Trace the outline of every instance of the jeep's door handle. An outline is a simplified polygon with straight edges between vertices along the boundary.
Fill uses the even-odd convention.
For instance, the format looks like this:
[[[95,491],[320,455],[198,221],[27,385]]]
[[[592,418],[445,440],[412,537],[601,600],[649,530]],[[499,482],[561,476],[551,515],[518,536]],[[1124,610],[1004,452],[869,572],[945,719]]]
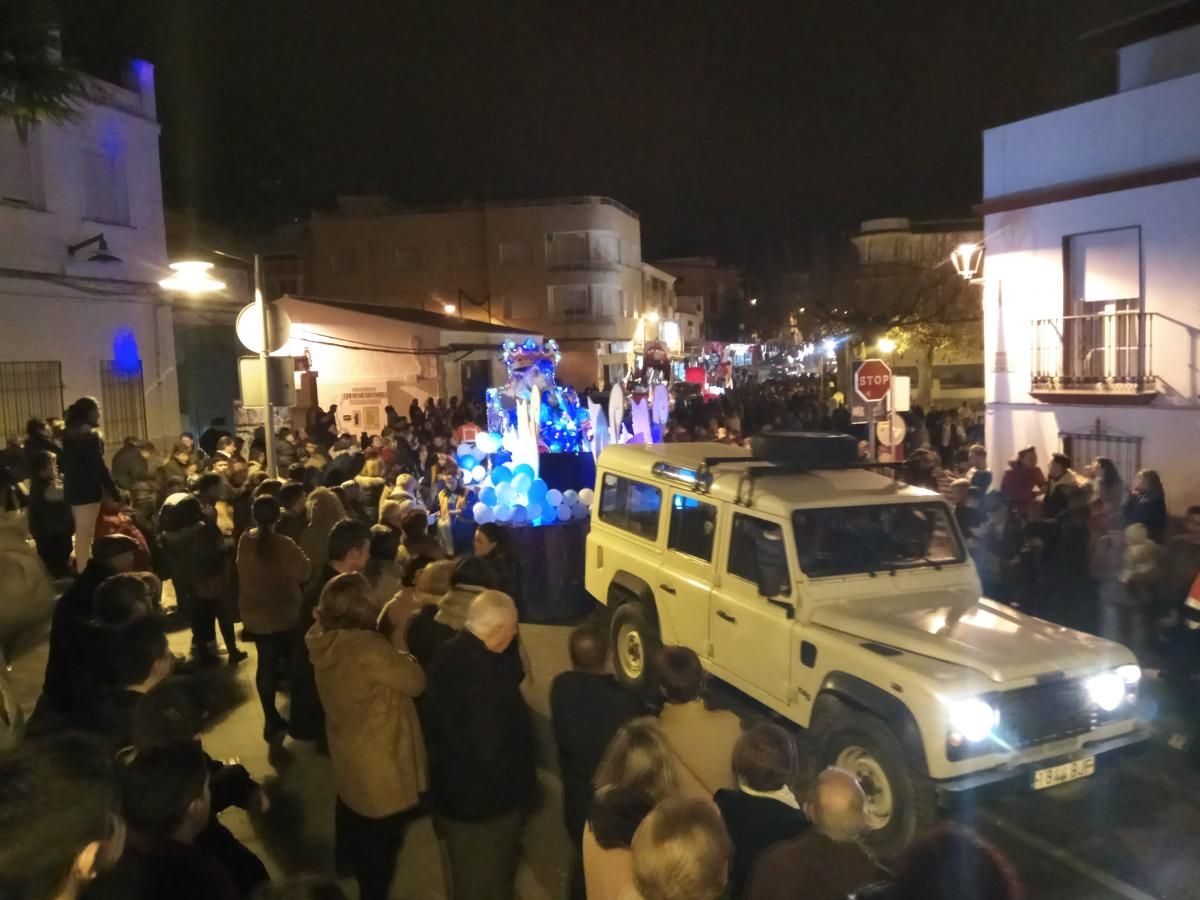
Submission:
[[[660,588],[667,593],[673,595],[677,593],[675,588],[673,586],[666,584],[660,584]]]
[[[737,621],[735,617],[729,614],[722,610],[718,610],[716,613],[717,616],[723,620],[733,624],[736,624]]]

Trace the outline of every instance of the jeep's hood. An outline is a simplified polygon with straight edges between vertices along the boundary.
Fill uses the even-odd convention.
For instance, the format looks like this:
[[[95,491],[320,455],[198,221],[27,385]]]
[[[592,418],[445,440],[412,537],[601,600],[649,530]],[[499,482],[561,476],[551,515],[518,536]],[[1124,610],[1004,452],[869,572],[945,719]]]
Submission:
[[[1112,666],[1135,661],[1131,653],[1114,643],[1025,615],[1002,604],[986,599],[973,599],[971,593],[942,591],[862,597],[817,607],[812,614],[813,623],[873,642],[975,670],[995,682],[1006,682],[1045,673],[1101,666]]]

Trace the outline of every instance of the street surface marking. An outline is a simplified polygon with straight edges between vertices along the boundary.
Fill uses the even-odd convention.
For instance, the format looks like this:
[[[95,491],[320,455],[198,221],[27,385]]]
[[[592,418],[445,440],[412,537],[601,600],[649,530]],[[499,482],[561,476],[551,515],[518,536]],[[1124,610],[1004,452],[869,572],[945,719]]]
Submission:
[[[1066,867],[1117,894],[1129,900],[1160,900],[1156,896],[1145,892],[1096,867],[1065,850],[989,811],[980,809],[975,812],[978,817],[1017,840],[1054,859]]]

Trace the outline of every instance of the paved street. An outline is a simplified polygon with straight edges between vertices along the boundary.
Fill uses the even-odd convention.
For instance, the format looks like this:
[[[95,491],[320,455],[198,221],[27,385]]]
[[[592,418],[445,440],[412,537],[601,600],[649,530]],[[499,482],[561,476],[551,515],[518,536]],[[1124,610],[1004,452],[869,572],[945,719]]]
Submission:
[[[1200,775],[1187,767],[1182,754],[1167,747],[1163,739],[1093,784],[1069,785],[1052,791],[990,797],[952,814],[973,824],[1009,854],[1031,888],[1032,900],[1187,900],[1200,897]],[[238,668],[235,678],[244,699],[204,735],[205,747],[214,757],[239,759],[258,778],[270,784],[274,807],[266,817],[253,819],[236,808],[223,814],[223,821],[264,859],[273,873],[331,869],[333,792],[328,759],[316,755],[308,744],[288,741],[282,750],[269,755],[261,736],[261,713],[253,693],[254,657]],[[548,691],[551,678],[567,666],[565,626],[523,625],[521,630],[533,661],[534,677],[525,687],[538,732],[543,803],[529,824],[518,885],[522,900],[556,900],[564,896],[568,848],[559,815],[560,791],[548,719]],[[437,900],[444,897],[437,846],[428,818],[414,825],[402,854],[393,896],[407,900]],[[24,706],[31,708],[39,687],[46,653],[43,643],[28,650],[14,662],[13,680]],[[717,699],[751,715],[756,711],[730,691],[718,691]],[[186,651],[187,631],[171,636],[176,652]]]

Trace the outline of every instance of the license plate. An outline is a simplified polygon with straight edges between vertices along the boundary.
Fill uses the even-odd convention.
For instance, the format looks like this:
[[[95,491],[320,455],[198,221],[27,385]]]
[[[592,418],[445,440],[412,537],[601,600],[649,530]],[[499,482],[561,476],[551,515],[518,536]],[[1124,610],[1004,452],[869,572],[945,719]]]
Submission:
[[[1035,791],[1054,787],[1072,781],[1091,776],[1095,770],[1095,757],[1086,757],[1081,759],[1060,765],[1037,770],[1033,773],[1032,786]]]

